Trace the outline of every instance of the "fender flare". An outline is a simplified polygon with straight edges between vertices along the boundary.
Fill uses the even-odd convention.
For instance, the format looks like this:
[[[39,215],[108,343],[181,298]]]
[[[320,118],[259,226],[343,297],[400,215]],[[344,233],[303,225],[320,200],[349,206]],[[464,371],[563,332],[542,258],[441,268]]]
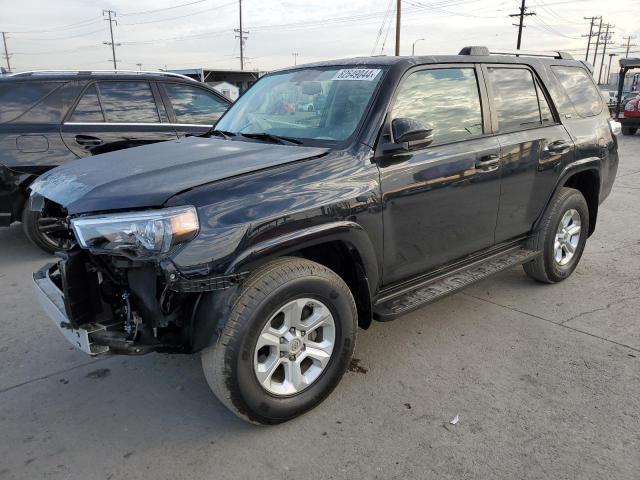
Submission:
[[[351,221],[335,221],[298,230],[261,242],[251,246],[239,254],[227,269],[226,274],[231,274],[249,271],[275,256],[282,256],[302,249],[329,242],[336,241],[343,242],[358,255],[369,283],[369,291],[372,299],[379,283],[379,267],[376,253],[368,235],[361,225]]]
[[[600,175],[602,160],[598,157],[591,157],[585,159],[570,163],[563,168],[550,195],[549,196],[541,213],[534,223],[532,231],[536,231],[549,208],[552,200],[560,188],[562,188],[570,177],[578,173],[591,170],[596,172],[600,183],[602,181]],[[601,186],[598,186],[599,191]]]

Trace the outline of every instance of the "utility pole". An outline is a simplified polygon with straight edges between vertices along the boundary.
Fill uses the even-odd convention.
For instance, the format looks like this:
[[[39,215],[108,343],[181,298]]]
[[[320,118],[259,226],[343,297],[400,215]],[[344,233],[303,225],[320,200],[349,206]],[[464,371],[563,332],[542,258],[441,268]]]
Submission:
[[[395,32],[396,36],[395,43],[395,56],[400,56],[400,41],[401,19],[401,0],[397,0],[396,9],[396,28]]]
[[[138,65],[139,71],[141,71],[142,67],[143,64],[141,63],[136,63],[137,67]]]
[[[4,55],[6,60],[7,68],[8,73],[11,73],[10,60],[10,56],[8,52],[6,40],[6,32],[3,31],[2,33],[4,48],[5,53]]]
[[[299,54],[296,52],[292,53],[292,54],[294,61],[294,66],[298,65],[297,64],[297,58]]]
[[[602,17],[582,17],[586,20],[590,20],[590,25],[589,34],[585,35],[581,35],[584,37],[588,37],[588,43],[585,57],[585,61],[588,61],[589,52],[591,43],[591,39],[596,35],[593,32],[593,28],[595,24],[595,20],[596,20]]]
[[[112,10],[103,10],[103,18],[106,14],[109,17],[106,19],[109,23],[110,31],[111,42],[103,42],[103,44],[111,46],[112,52],[112,57],[114,70],[117,70],[117,64],[115,50],[115,45],[119,46],[121,45],[114,42],[113,30],[113,26],[114,22],[117,26],[117,20],[113,17],[116,17],[116,12]]]
[[[415,46],[419,41],[423,41],[425,40],[424,38],[420,38],[420,39],[415,40],[412,45],[412,56],[415,56]]]
[[[609,33],[609,29],[614,26],[608,23],[606,25],[606,32],[604,36],[603,43],[603,49],[600,68],[598,79],[598,85],[602,84],[601,83],[601,79],[603,71],[604,60],[606,52],[606,48],[608,43],[611,38],[611,35],[616,32],[612,32],[610,35]]]
[[[630,43],[633,38],[636,38],[630,35],[626,37],[623,37],[623,40],[627,39],[626,40],[626,45],[624,43],[620,46],[624,47],[626,46],[626,49],[625,58],[628,58],[629,54],[629,50],[631,46],[637,46],[637,44],[632,44]],[[5,49],[6,51],[6,47],[5,45]]]
[[[602,28],[602,17],[600,17],[599,22],[598,32],[596,38],[596,42],[594,55],[594,59],[593,64],[594,68],[594,70],[597,63],[597,56]]]
[[[612,62],[612,58],[618,54],[612,53],[610,53],[609,56],[609,60],[606,77],[606,84],[609,84],[611,64]]]
[[[250,32],[243,30],[242,17],[242,0],[239,0],[239,28],[234,30],[238,35],[235,37],[239,39],[240,53],[240,70],[244,70],[244,64],[245,60],[244,53],[244,42],[248,37],[244,36]]]
[[[519,24],[512,24],[518,27],[517,47],[515,48],[519,51],[521,46],[522,32],[523,28],[525,28],[524,23],[524,16],[530,16],[535,15],[535,12],[526,12],[527,8],[525,4],[526,0],[522,0],[521,7],[519,7],[520,12],[516,14],[510,14],[509,17],[519,17]]]

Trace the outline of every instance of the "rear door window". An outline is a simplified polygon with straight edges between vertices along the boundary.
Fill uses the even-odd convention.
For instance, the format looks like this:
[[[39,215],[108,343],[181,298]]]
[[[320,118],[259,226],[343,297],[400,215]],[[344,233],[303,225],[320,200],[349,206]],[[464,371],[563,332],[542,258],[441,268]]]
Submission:
[[[70,118],[70,122],[104,122],[105,120],[98,96],[97,90],[95,86],[90,86],[84,93]]]
[[[542,125],[541,106],[538,100],[538,89],[530,70],[525,68],[488,67],[487,69],[493,103],[496,112],[498,123],[498,129],[500,133],[522,130]],[[546,100],[542,97],[546,109],[545,116],[549,117],[550,111]]]
[[[0,124],[14,120],[37,104],[62,84],[59,82],[19,82],[8,81],[0,83],[0,106]]]
[[[550,67],[558,79],[569,97],[577,113],[583,117],[587,117],[597,115],[602,112],[604,107],[602,99],[595,85],[587,71],[579,67],[557,66]]]
[[[470,139],[483,134],[482,113],[478,85],[474,68],[446,68],[421,70],[410,74],[399,87],[397,96],[391,111],[392,118],[410,118],[418,120],[433,127],[434,144],[440,144]]]
[[[186,85],[171,83],[165,83],[164,87],[173,108],[176,118],[177,123],[184,124],[213,125],[227,109],[228,105],[223,101],[213,94],[203,89]]]
[[[159,123],[160,121],[158,112],[154,97],[150,86],[148,82],[131,81],[116,81],[112,82],[99,82],[97,86],[103,111],[106,118],[106,122],[113,123]]]

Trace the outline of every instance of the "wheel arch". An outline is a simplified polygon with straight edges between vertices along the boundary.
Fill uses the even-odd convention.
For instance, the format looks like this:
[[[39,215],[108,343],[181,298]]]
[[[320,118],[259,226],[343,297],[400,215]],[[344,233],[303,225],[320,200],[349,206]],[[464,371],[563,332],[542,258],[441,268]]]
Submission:
[[[338,221],[307,228],[256,244],[240,254],[227,270],[227,274],[250,271],[275,258],[286,255],[302,257],[323,265],[332,270],[343,279],[352,292],[358,309],[358,325],[363,328],[368,328],[372,318],[372,301],[379,282],[379,267],[374,248],[367,234],[358,223],[347,221]]]
[[[559,177],[555,187],[548,199],[544,209],[534,225],[533,232],[538,229],[543,218],[550,207],[552,199],[561,188],[566,187],[573,188],[581,192],[587,203],[589,210],[589,227],[588,236],[591,236],[595,230],[599,205],[599,199],[601,184],[601,180],[600,169],[601,165],[599,157],[596,159],[587,159],[568,165],[562,172]]]

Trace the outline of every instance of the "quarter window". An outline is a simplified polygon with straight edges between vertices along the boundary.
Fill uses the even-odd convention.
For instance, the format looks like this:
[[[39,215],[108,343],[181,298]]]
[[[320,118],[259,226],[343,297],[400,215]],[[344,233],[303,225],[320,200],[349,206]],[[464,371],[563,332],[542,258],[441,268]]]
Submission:
[[[166,91],[171,103],[178,123],[189,124],[194,124],[213,125],[227,109],[227,105],[214,95],[200,88],[196,88],[189,86],[169,83],[164,85]]]
[[[434,144],[440,144],[464,140],[482,135],[483,131],[482,115],[478,85],[474,68],[448,68],[423,70],[410,74],[403,82],[399,88],[397,96],[391,111],[392,118],[410,118],[418,120],[425,124],[430,124],[433,129]]]
[[[497,68],[489,67],[488,73],[493,99],[493,103],[498,117],[498,129],[501,133],[526,129],[542,125],[541,105],[545,105],[545,109],[549,111],[544,113],[544,117],[550,118],[550,111],[545,99],[540,90],[541,99],[544,103],[539,103],[537,88],[530,70],[522,68]]]
[[[75,109],[70,119],[73,122],[104,122],[104,115],[99,102],[97,90],[95,86],[91,86],[86,90]]]
[[[159,116],[155,101],[150,86],[147,82],[101,82],[97,85],[103,109],[106,117],[106,121],[112,123],[159,123]]]
[[[580,116],[585,117],[597,115],[602,112],[604,105],[601,97],[589,74],[581,67],[551,66],[552,70],[562,85],[573,104],[575,109]]]
[[[7,82],[3,85],[0,85],[0,123],[8,122],[16,119],[37,104],[62,84],[58,82]]]

